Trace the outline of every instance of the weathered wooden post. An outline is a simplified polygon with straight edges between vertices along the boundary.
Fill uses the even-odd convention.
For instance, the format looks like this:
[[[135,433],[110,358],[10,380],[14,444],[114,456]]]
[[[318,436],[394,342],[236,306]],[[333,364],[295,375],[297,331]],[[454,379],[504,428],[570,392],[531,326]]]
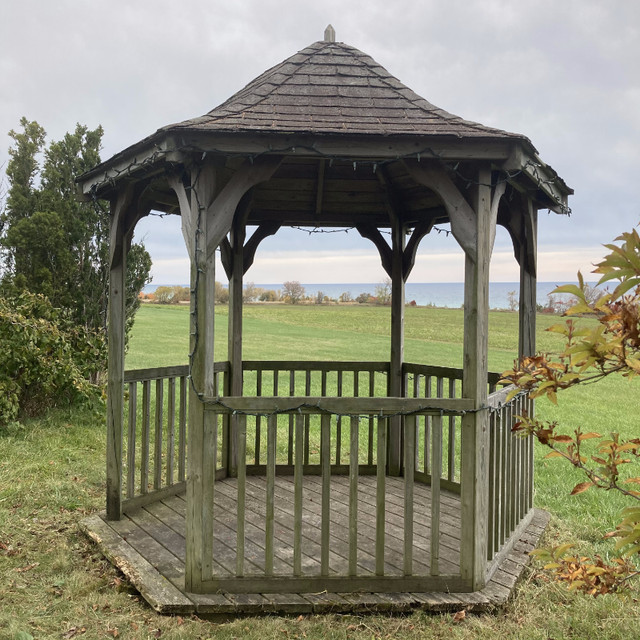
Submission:
[[[207,245],[211,224],[210,206],[215,195],[216,183],[215,168],[210,165],[191,168],[190,206],[188,211],[182,211],[183,216],[189,216],[190,240],[189,252],[191,260],[191,293],[190,370],[186,538],[185,582],[187,590],[197,592],[202,582],[212,577],[213,513],[213,484],[215,476],[215,415],[205,411],[204,397],[213,395],[214,337],[214,299],[215,269],[214,252],[209,252]]]
[[[405,280],[403,266],[405,243],[405,228],[399,215],[395,214],[392,218],[392,253],[391,276],[391,342],[389,383],[388,388],[390,397],[404,397],[404,378],[403,374],[404,352],[404,328]],[[388,459],[388,473],[392,476],[399,476],[402,472],[403,465],[402,456],[402,421],[400,415],[390,419],[389,432]]]
[[[126,260],[135,222],[130,219],[133,206],[133,188],[127,187],[119,192],[111,202],[109,274],[108,331],[107,424],[106,489],[106,511],[108,520],[119,520],[121,515],[123,427],[124,421],[124,370],[126,275]]]
[[[528,200],[524,212],[519,245],[520,281],[519,322],[519,358],[535,355],[536,345],[536,313],[537,305],[536,290],[537,268],[537,208],[532,201]]]
[[[230,234],[231,262],[230,266],[229,291],[228,340],[228,355],[230,366],[229,378],[225,392],[232,396],[240,396],[243,392],[242,336],[243,332],[243,285],[244,263],[244,244],[246,233],[246,228],[242,215],[236,215]],[[237,473],[237,418],[229,417],[225,436],[227,473],[234,477]]]
[[[473,400],[475,411],[462,416],[461,427],[461,540],[460,561],[462,578],[475,590],[483,588],[485,580],[488,513],[489,421],[486,409],[488,369],[488,296],[491,243],[491,169],[485,166],[479,169],[473,194],[474,228],[470,230],[475,238],[475,254],[465,249],[464,328],[463,371],[462,396]]]

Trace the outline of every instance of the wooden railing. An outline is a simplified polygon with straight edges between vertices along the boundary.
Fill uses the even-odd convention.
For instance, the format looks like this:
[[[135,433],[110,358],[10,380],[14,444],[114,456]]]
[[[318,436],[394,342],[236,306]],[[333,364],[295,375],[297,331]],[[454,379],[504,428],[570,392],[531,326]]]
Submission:
[[[358,517],[358,478],[375,476],[376,498],[371,515],[379,530],[386,505],[385,484],[390,426],[393,421],[401,421],[403,496],[399,517],[402,521],[402,575],[392,575],[385,569],[383,531],[376,532],[371,574],[411,588],[413,578],[420,573],[434,589],[461,587],[459,575],[451,570],[451,557],[441,559],[440,532],[459,527],[442,508],[444,492],[459,493],[464,474],[462,467],[461,413],[472,410],[472,401],[461,398],[462,370],[406,363],[403,369],[405,398],[387,398],[389,363],[335,362],[281,362],[245,361],[243,375],[245,397],[226,397],[229,363],[215,364],[215,389],[220,403],[207,405],[209,442],[213,443],[208,474],[216,481],[229,475],[237,475],[236,576],[209,576],[208,582],[224,580],[224,588],[241,590],[246,571],[243,544],[247,476],[262,475],[266,480],[266,517],[264,572],[265,581],[273,577],[273,539],[274,479],[279,475],[293,476],[295,498],[293,508],[294,554],[292,577],[300,581],[301,589],[306,578],[300,574],[302,511],[300,502],[302,477],[316,476],[322,509],[317,578],[328,588],[347,587],[327,574],[331,542],[327,534],[330,519],[329,478],[334,475],[348,476],[349,495],[343,543],[349,550],[347,578],[367,577],[354,568]],[[187,366],[129,371],[125,374],[128,399],[128,423],[123,451],[123,509],[131,509],[185,490],[189,383]],[[531,443],[511,435],[514,417],[533,406],[522,393],[507,403],[508,389],[495,390],[499,376],[489,374],[489,463],[487,561],[494,566],[507,541],[522,527],[533,507],[533,456]],[[430,500],[419,507],[429,515],[429,548],[421,551],[429,557],[429,569],[413,562],[413,481],[430,485]],[[229,467],[229,429],[238,430],[235,469]],[[444,549],[449,554],[461,551]]]
[[[491,561],[495,560],[506,541],[510,539],[515,532],[526,525],[533,508],[533,442],[531,438],[522,438],[512,432],[512,428],[518,417],[526,413],[533,415],[533,401],[526,392],[520,392],[507,403],[507,397],[515,387],[509,385],[490,395],[488,401],[490,409],[489,473],[488,530],[487,560]]]
[[[130,509],[160,499],[162,495],[172,495],[185,489],[186,467],[188,388],[188,365],[125,371],[126,395],[128,399],[127,428],[124,435],[122,484],[123,488],[122,509]],[[228,363],[216,364],[215,371],[216,389],[222,389],[224,382],[221,377],[227,374]]]
[[[464,588],[459,569],[460,548],[449,549],[443,554],[441,529],[446,528],[460,530],[460,514],[443,513],[443,489],[440,482],[432,481],[428,503],[414,503],[416,434],[420,434],[419,419],[428,417],[435,421],[473,410],[473,400],[458,398],[387,398],[292,396],[288,397],[232,397],[207,399],[207,411],[213,418],[205,421],[205,439],[216,442],[223,415],[233,415],[237,422],[238,446],[237,480],[234,487],[236,509],[225,522],[219,546],[225,548],[227,554],[225,570],[217,571],[213,547],[206,552],[212,554],[202,565],[207,567],[201,586],[204,593],[219,590],[273,592],[380,590],[450,590]],[[248,478],[254,457],[245,452],[252,424],[259,416],[266,424],[265,464],[259,469],[265,478],[265,504],[258,507],[264,513],[264,531],[247,533],[247,503],[249,499]],[[387,490],[392,481],[387,477],[387,447],[389,423],[394,419],[401,419],[404,465],[400,496]],[[303,480],[308,475],[320,475],[316,488],[321,513],[312,526],[319,530],[318,538],[310,543],[304,513],[309,513],[308,505],[303,502]],[[292,532],[292,559],[285,570],[277,568],[278,535],[276,529],[276,511],[287,510]],[[306,443],[305,421],[307,417],[318,424],[318,463],[305,464]],[[276,479],[279,471],[293,473],[293,504],[277,504]],[[364,510],[359,488],[360,475],[375,475],[375,505]],[[360,518],[368,518],[375,523],[372,548],[364,550],[357,545]],[[394,527],[402,532],[400,548],[390,551],[386,542],[389,509],[398,511]],[[343,512],[335,501],[331,481],[336,471],[345,473],[349,477],[342,496]],[[335,469],[338,421],[342,421],[344,466]],[[302,563],[304,544],[315,544],[314,556],[318,561],[311,567]],[[420,560],[414,559],[415,527],[420,527],[420,540],[428,540],[426,548],[420,547]],[[336,545],[342,545],[341,562],[329,562]],[[291,447],[293,451],[293,466],[291,470],[282,467]],[[204,460],[203,476],[214,477],[210,460]],[[293,441],[290,448],[288,432],[289,419],[293,420]],[[369,447],[373,447],[374,465],[368,465]],[[213,514],[209,513],[214,540],[216,536]],[[393,553],[396,560],[388,565],[386,553]],[[209,488],[214,503],[217,489],[215,484]],[[227,571],[235,556],[233,576]],[[370,435],[369,420],[373,420],[373,439]],[[235,532],[235,538],[229,538],[229,531]],[[361,559],[366,554],[369,566]],[[253,555],[245,553],[249,546]]]

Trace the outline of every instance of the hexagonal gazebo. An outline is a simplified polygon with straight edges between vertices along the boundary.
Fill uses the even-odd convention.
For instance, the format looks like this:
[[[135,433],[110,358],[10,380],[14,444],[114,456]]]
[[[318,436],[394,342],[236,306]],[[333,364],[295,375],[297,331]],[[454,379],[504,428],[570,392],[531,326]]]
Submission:
[[[363,607],[384,608],[486,606],[505,599],[545,518],[533,508],[533,456],[530,443],[511,436],[512,417],[532,405],[522,394],[510,401],[487,366],[489,266],[497,223],[508,229],[520,267],[520,355],[535,352],[537,209],[566,212],[570,189],[537,155],[528,138],[463,120],[423,100],[364,53],[335,40],[329,27],[324,38],[269,70],[207,115],[165,127],[95,168],[79,180],[84,197],[111,201],[107,486],[107,513],[86,519],[84,527],[157,609],[168,612],[347,611]],[[242,282],[261,241],[286,226],[354,229],[374,243],[392,283],[390,358],[381,362],[244,361],[242,353]],[[136,222],[152,210],[179,215],[191,263],[191,338],[188,365],[138,371],[124,371],[124,278],[128,248]],[[422,238],[437,225],[447,223],[465,255],[464,354],[460,369],[403,361],[404,288]],[[213,353],[215,251],[219,248],[230,285],[228,354],[225,360]]]

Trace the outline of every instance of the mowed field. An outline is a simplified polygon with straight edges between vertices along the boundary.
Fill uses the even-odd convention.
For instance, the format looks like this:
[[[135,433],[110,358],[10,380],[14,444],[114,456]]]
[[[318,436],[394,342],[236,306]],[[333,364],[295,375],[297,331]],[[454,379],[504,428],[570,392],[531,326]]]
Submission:
[[[222,622],[160,617],[153,613],[115,570],[78,531],[77,522],[86,514],[104,508],[105,452],[104,406],[89,409],[53,411],[42,419],[16,423],[0,429],[0,638],[20,638],[209,638],[440,638],[605,639],[635,639],[640,627],[639,591],[635,584],[629,595],[593,598],[573,593],[554,583],[536,566],[527,574],[510,606],[491,615],[469,615],[460,623],[448,615],[414,614],[406,617],[366,616],[327,616],[247,618]],[[245,309],[245,359],[388,360],[390,309],[364,306],[248,305]],[[559,460],[544,460],[545,450],[536,447],[536,505],[550,510],[552,519],[545,544],[574,541],[579,552],[609,554],[612,546],[601,537],[612,528],[624,501],[617,496],[591,491],[570,498],[569,491],[582,477]],[[558,408],[539,400],[537,414],[560,422],[568,432],[578,427],[606,434],[614,430],[629,437],[640,434],[638,404],[639,382],[612,378],[562,394]],[[144,305],[137,316],[126,359],[127,369],[186,363],[188,358],[189,308]],[[462,359],[462,310],[406,308],[405,357],[406,361],[460,367]],[[511,366],[517,350],[517,313],[491,312],[489,369],[499,372]],[[558,337],[543,330],[562,318],[538,315],[538,347],[545,351],[560,347]],[[216,359],[226,360],[227,306],[216,309]]]

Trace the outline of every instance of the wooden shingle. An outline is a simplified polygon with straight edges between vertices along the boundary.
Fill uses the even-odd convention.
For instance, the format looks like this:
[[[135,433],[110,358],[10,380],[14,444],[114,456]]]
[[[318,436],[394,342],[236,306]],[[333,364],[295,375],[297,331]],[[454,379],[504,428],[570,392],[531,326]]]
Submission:
[[[305,134],[353,133],[367,135],[383,135],[408,134],[424,136],[453,136],[458,138],[527,139],[522,136],[468,121],[435,106],[412,91],[367,55],[347,44],[321,41],[313,44],[265,72],[222,104],[203,116],[165,127],[164,131],[187,130],[197,132],[283,132]]]

